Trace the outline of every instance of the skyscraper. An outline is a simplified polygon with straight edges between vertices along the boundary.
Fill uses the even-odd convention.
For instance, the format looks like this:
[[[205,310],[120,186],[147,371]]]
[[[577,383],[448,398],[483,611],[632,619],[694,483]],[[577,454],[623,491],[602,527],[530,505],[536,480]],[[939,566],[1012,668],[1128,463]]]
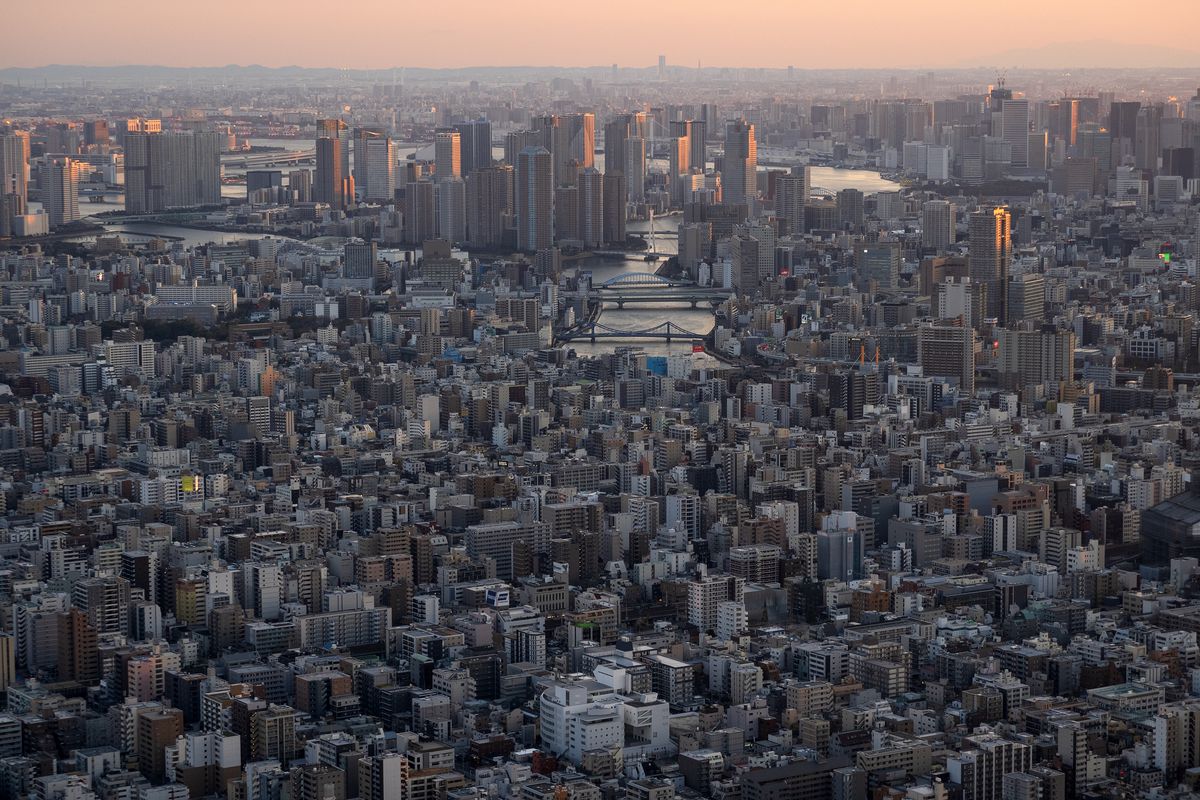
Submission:
[[[670,183],[669,190],[672,204],[677,206],[681,204],[685,196],[684,187],[684,179],[690,172],[689,162],[690,150],[688,136],[676,136],[669,140],[669,159],[668,175]]]
[[[627,151],[625,143],[630,139],[635,138],[644,139],[646,131],[646,123],[647,117],[645,112],[636,112],[616,115],[605,127],[605,172],[622,171],[626,169],[627,161],[626,157]]]
[[[723,199],[726,204],[747,203],[757,195],[757,149],[754,126],[743,119],[729,121],[726,126],[724,156],[722,173]]]
[[[969,243],[968,264],[970,276],[973,283],[986,287],[987,315],[998,319],[1003,325],[1006,321],[1007,282],[1011,257],[1011,214],[1006,208],[996,207],[989,209],[982,209],[970,215],[968,231]]]
[[[466,183],[460,178],[450,178],[437,183],[438,201],[438,236],[452,243],[458,243],[466,240],[467,217],[466,210]]]
[[[10,230],[12,216],[25,213],[27,198],[29,147],[29,134],[24,131],[0,132],[0,234],[8,234]]]
[[[348,181],[352,186],[352,180],[343,169],[343,161],[341,154],[343,143],[337,139],[322,137],[316,141],[316,175],[313,196],[315,201],[326,203],[337,210],[346,208]]]
[[[467,220],[467,232],[470,243],[474,246],[487,248],[500,246],[504,240],[505,230],[510,227],[513,213],[514,169],[509,165],[496,165],[473,171],[468,176],[466,188]]]
[[[1004,99],[1002,103],[1001,118],[1002,138],[1011,145],[1011,163],[1013,167],[1029,167],[1028,142],[1030,119],[1029,101],[1024,99]]]
[[[405,241],[411,244],[420,244],[436,236],[436,207],[433,183],[426,181],[408,182],[405,189],[404,213]]]
[[[625,141],[624,171],[626,179],[626,187],[629,200],[638,201],[644,199],[645,194],[646,156],[645,139],[641,137],[631,137]]]
[[[550,152],[545,147],[527,147],[518,156],[515,193],[518,235],[518,248],[525,251],[536,251],[552,247],[554,240],[553,209],[553,164]]]
[[[55,158],[50,163],[45,202],[49,225],[53,227],[76,221],[80,218],[78,199],[78,163],[69,158]]]
[[[170,133],[138,130],[125,133],[126,210],[135,213],[155,212],[167,209],[221,203],[220,135],[214,132]]]
[[[395,172],[396,162],[393,141],[385,135],[362,136],[356,140],[355,159],[355,186],[365,199],[384,201],[389,202],[394,200],[395,192]]]
[[[603,178],[603,210],[604,226],[603,239],[606,244],[623,244],[626,239],[626,180],[623,173],[606,173]]]
[[[547,115],[533,119],[533,129],[541,134],[541,144],[552,154],[552,186],[574,185],[578,171],[594,166],[595,132],[595,119],[593,113],[577,113],[568,115]]]
[[[686,120],[672,120],[670,124],[671,134],[674,137],[687,139],[687,163],[689,168],[695,168],[704,173],[707,159],[706,152],[706,123],[702,120]]]
[[[457,130],[440,130],[435,135],[435,178],[438,182],[462,177],[462,149],[461,136]]]
[[[350,140],[351,132],[346,123],[339,119],[317,119],[317,138],[327,138],[335,140],[339,143],[338,149],[342,176],[347,177],[351,176],[350,153]]]
[[[799,167],[793,167],[789,173],[780,176],[775,182],[775,208],[776,214],[783,224],[784,230],[780,233],[789,234],[803,233],[805,208],[809,194],[810,168],[806,165]]]
[[[456,123],[453,127],[460,137],[460,149],[461,173],[464,177],[476,170],[489,167],[493,164],[492,147],[492,135],[491,124],[488,120],[480,118],[472,121]]]
[[[578,235],[585,247],[598,247],[604,243],[604,187],[602,174],[594,168],[588,168],[579,172],[577,189],[578,217],[577,227]]]

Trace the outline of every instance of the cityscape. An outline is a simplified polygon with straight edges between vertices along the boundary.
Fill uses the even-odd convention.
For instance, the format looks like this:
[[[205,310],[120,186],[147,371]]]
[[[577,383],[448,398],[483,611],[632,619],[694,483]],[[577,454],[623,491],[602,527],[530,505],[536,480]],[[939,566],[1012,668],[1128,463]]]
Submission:
[[[662,36],[659,8],[541,9],[482,28],[477,13],[509,13],[465,0],[461,28],[422,7],[399,35],[389,11],[357,16],[339,67],[320,61],[341,16],[285,3],[148,10],[141,31],[122,0],[106,13],[69,1],[60,9],[21,8],[0,76],[0,798],[98,800],[1200,800],[1200,51],[1104,41],[1118,21],[1072,0],[1044,13],[1083,15],[1070,43],[999,20],[990,46],[963,47],[963,25],[986,26],[989,9],[946,16],[945,47],[915,35],[923,10],[870,8],[857,55],[837,49],[833,21],[853,29],[855,10],[766,4],[754,20],[696,3],[712,41],[695,41],[695,17]],[[1200,6],[1150,0],[1158,25],[1195,31]],[[228,63],[254,30],[261,65]],[[771,45],[775,31],[803,31],[790,50]]]

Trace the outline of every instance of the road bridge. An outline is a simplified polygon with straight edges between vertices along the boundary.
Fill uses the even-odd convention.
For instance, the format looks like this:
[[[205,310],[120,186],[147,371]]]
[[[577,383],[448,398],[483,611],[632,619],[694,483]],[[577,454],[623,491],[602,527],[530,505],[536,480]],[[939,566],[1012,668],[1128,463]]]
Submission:
[[[705,335],[689,331],[669,321],[653,327],[639,330],[624,330],[610,327],[596,321],[587,321],[574,328],[560,332],[555,339],[559,341],[570,341],[578,339],[586,339],[593,343],[600,339],[649,339],[670,341],[677,340],[703,340]]]

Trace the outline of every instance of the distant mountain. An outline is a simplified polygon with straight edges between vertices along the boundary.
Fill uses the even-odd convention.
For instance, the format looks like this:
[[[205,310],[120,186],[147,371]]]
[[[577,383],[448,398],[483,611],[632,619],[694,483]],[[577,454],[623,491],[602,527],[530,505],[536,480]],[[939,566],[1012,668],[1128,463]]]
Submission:
[[[1165,46],[1101,40],[1053,43],[1038,47],[1019,48],[981,57],[973,57],[955,66],[962,68],[969,67],[990,66],[1025,69],[1081,70],[1086,69],[1110,69],[1187,68],[1200,69],[1200,52]]]
[[[435,68],[403,66],[381,69],[344,69],[328,67],[237,65],[198,67],[171,67],[152,65],[119,65],[99,66],[54,64],[41,66],[0,68],[0,83],[27,83],[76,84],[85,82],[150,85],[164,85],[195,81],[200,83],[307,84],[328,85],[337,82],[464,82],[475,80],[514,83],[546,81],[554,78],[608,81],[612,75],[612,66],[569,67],[520,65]],[[1060,43],[1033,48],[1014,49],[950,65],[903,68],[795,68],[798,78],[838,78],[889,76],[908,71],[954,71],[968,74],[985,70],[989,75],[998,71],[1068,71],[1146,69],[1200,71],[1200,52],[1115,42],[1097,41]],[[667,72],[672,80],[778,80],[788,73],[784,68],[733,68],[714,66],[696,67],[670,65]],[[619,66],[617,80],[630,82],[653,81],[657,79],[657,66]]]

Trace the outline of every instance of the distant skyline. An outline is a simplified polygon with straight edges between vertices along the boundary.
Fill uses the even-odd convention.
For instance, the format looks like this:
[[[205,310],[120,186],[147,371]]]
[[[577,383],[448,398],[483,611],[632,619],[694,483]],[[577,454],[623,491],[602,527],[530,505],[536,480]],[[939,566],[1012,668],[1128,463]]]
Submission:
[[[1010,0],[1001,5],[949,0],[923,0],[904,6],[889,4],[810,4],[787,0],[760,0],[754,3],[664,0],[648,3],[614,0],[596,6],[555,2],[460,0],[454,4],[371,2],[340,6],[321,0],[217,0],[147,4],[142,0],[63,0],[46,6],[19,0],[4,11],[8,31],[0,67],[38,67],[53,63],[103,66],[146,64],[181,67],[209,67],[233,64],[371,69],[401,67],[601,66],[647,67],[664,54],[669,64],[689,66],[864,69],[951,68],[994,65],[1019,68],[1200,66],[1200,52],[1188,37],[1166,38],[1154,32],[1192,32],[1200,22],[1200,4],[1194,0],[1145,0],[1121,14],[1106,12],[1092,0]],[[1029,59],[1031,63],[1006,63],[1003,58]],[[1137,25],[1130,25],[1129,11],[1136,8]]]

